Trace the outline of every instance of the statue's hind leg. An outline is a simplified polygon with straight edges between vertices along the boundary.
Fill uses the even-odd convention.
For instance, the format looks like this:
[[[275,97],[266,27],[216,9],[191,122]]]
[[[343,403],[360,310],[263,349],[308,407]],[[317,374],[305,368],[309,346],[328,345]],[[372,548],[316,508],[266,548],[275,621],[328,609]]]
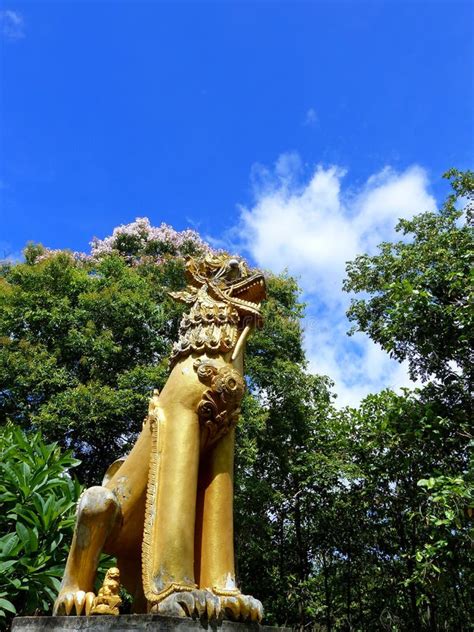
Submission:
[[[78,504],[76,527],[59,595],[54,606],[53,615],[63,615],[88,613],[94,597],[93,588],[99,557],[106,539],[112,530],[116,526],[121,514],[119,502],[116,495],[105,487],[97,486],[86,489]]]
[[[78,504],[77,520],[74,534],[59,595],[54,606],[53,615],[87,614],[95,596],[93,592],[98,562],[102,550],[113,555],[128,554],[132,552],[139,561],[143,527],[144,503],[148,474],[151,433],[147,423],[133,449],[122,465],[104,485],[90,488],[84,492]]]

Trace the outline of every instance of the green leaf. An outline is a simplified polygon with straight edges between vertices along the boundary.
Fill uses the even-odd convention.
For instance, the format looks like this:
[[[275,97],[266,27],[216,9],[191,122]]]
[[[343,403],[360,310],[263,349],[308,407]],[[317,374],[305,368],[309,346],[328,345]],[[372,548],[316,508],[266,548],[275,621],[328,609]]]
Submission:
[[[19,539],[23,545],[24,549],[28,551],[29,544],[30,538],[30,533],[28,528],[24,526],[25,525],[21,522],[17,522],[15,527],[17,535],[18,535]]]
[[[16,559],[12,559],[10,560],[0,561],[0,573],[4,573],[9,569],[17,565],[18,561]]]
[[[0,597],[0,609],[5,610],[14,614],[16,613],[16,609],[14,605],[11,602],[4,598]]]

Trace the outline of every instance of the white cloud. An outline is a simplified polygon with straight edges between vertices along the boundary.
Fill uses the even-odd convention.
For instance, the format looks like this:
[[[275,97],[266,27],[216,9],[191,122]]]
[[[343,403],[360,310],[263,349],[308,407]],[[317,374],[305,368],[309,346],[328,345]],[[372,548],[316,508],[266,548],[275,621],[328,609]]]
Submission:
[[[304,123],[306,126],[315,127],[319,124],[319,117],[315,109],[311,107],[307,111],[305,115]]]
[[[420,166],[413,166],[400,173],[388,167],[373,175],[357,191],[343,191],[342,186],[345,170],[336,166],[316,168],[308,180],[301,182],[302,166],[298,154],[283,154],[272,171],[257,165],[252,171],[256,203],[250,208],[241,207],[240,238],[258,265],[278,273],[287,268],[290,273],[299,277],[308,304],[305,341],[312,371],[327,374],[335,380],[339,404],[356,404],[363,395],[388,387],[408,386],[406,367],[395,362],[367,337],[360,334],[348,339],[346,334],[349,324],[345,315],[350,298],[341,291],[346,262],[361,253],[374,253],[379,242],[395,238],[394,226],[399,218],[435,209],[435,199],[429,194],[427,174]]]
[[[24,21],[23,17],[19,12],[7,9],[0,11],[0,29],[2,34],[5,38],[14,40],[24,38]]]
[[[368,179],[365,190],[361,193],[355,227],[362,235],[366,248],[373,250],[381,240],[393,235],[393,228],[397,220],[402,217],[407,218],[418,212],[435,209],[435,200],[427,193],[428,183],[426,172],[420,166],[414,166],[400,174],[388,167]]]

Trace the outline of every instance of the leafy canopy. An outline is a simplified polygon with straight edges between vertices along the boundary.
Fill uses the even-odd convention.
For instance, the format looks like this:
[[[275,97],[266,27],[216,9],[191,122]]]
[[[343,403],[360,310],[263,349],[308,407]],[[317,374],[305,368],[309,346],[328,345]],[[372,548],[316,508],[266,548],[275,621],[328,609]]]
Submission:
[[[192,230],[179,233],[168,227],[152,228],[147,220],[137,220],[134,224],[116,229],[111,237],[94,241],[91,255],[49,250],[37,245],[29,245],[25,251],[25,263],[3,266],[0,278],[0,424],[10,420],[26,428],[41,428],[46,437],[60,441],[61,445],[74,448],[74,454],[83,461],[78,471],[82,480],[90,484],[100,479],[107,464],[128,450],[141,426],[151,390],[162,386],[166,378],[169,347],[175,338],[182,308],[168,297],[167,290],[184,286],[184,255],[209,250]],[[149,252],[161,253],[153,258]]]

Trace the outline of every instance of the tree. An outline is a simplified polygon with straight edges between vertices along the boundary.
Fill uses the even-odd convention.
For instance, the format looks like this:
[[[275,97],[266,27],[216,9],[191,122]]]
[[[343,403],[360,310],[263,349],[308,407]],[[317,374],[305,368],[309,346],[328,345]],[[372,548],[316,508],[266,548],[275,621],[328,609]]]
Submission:
[[[49,250],[37,245],[29,245],[25,251],[25,263],[4,266],[0,278],[0,422],[12,421],[27,429],[40,428],[45,436],[73,449],[75,456],[81,460],[77,474],[86,485],[100,480],[108,464],[128,450],[140,428],[147,409],[147,401],[153,388],[160,388],[166,379],[168,351],[175,338],[182,309],[168,297],[167,290],[184,286],[184,255],[209,250],[193,231],[177,232],[165,226],[155,229],[145,220],[139,220],[130,225],[117,228],[111,237],[94,241],[90,255]]]
[[[435,494],[427,495],[422,484],[426,480],[443,480],[460,475],[466,464],[466,445],[458,440],[452,420],[441,415],[436,402],[426,403],[417,392],[400,395],[386,391],[366,398],[358,409],[350,412],[351,424],[352,458],[360,473],[350,486],[351,501],[356,510],[355,527],[366,569],[377,578],[376,591],[368,601],[370,615],[367,621],[390,621],[393,629],[408,630],[468,629],[473,612],[468,588],[472,583],[472,528],[465,516],[466,488],[463,502],[451,506],[452,494],[443,505]],[[355,583],[364,593],[367,577],[361,576]]]
[[[414,395],[406,395],[394,420],[402,425],[396,432],[397,440],[410,439],[398,456],[398,476],[404,472],[403,464],[408,457],[410,465],[403,478],[406,490],[399,506],[408,520],[403,527],[405,542],[412,542],[404,554],[410,572],[402,582],[410,592],[412,622],[427,629],[436,630],[444,625],[456,629],[468,629],[474,614],[463,586],[473,585],[474,563],[472,551],[473,531],[468,509],[474,505],[474,470],[472,461],[473,303],[472,267],[473,251],[473,213],[474,173],[451,170],[446,175],[454,189],[438,213],[422,213],[411,220],[401,220],[396,228],[405,238],[397,242],[380,244],[377,256],[362,255],[347,265],[348,277],[345,283],[346,291],[365,292],[368,296],[352,300],[348,315],[355,323],[354,330],[365,332],[395,358],[408,361],[411,376],[426,383]]]

